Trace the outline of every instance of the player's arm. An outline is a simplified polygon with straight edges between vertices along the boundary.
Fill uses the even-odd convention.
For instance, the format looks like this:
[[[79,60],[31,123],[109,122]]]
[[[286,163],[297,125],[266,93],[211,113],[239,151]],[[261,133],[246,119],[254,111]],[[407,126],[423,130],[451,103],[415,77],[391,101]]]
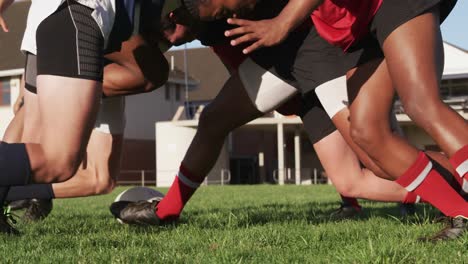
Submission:
[[[1,26],[4,32],[8,32],[9,31],[6,23],[3,17],[3,14],[6,9],[15,1],[13,0],[0,0],[0,28]]]
[[[233,18],[228,18],[228,23],[239,27],[225,32],[226,36],[240,36],[231,41],[231,45],[238,45],[243,43],[254,42],[242,51],[246,55],[259,48],[273,46],[282,42],[289,34],[292,31],[300,25],[305,19],[310,17],[311,14],[324,0],[290,0],[277,17],[270,19],[255,21]]]
[[[110,60],[112,63],[105,66],[104,71],[103,91],[105,95],[109,97],[114,96],[121,96],[141,93],[150,92],[163,85],[168,80],[169,67],[167,61],[157,46],[148,45],[141,36],[137,35],[131,37],[129,40],[124,42],[120,51],[111,53],[106,55],[106,59]]]

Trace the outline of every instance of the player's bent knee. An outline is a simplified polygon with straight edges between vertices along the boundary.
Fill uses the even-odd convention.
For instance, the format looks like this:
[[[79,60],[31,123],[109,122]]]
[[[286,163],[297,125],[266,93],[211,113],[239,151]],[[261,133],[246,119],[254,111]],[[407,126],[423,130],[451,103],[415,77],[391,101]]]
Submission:
[[[373,127],[369,126],[365,124],[352,124],[350,130],[350,134],[353,141],[362,148],[366,151],[373,148],[378,145],[381,141],[383,137],[384,133],[377,127],[379,126]]]
[[[97,179],[95,186],[95,195],[100,195],[107,194],[111,193],[114,189],[116,185],[116,181],[112,178],[110,177],[107,179]]]

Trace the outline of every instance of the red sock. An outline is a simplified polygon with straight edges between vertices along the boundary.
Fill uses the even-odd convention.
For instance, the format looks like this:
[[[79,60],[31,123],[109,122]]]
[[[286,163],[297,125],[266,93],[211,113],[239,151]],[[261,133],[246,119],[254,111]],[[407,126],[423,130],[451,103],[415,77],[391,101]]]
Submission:
[[[344,205],[348,205],[351,206],[359,211],[363,208],[359,205],[359,204],[358,200],[356,198],[352,197],[348,197],[340,194],[342,200]]]
[[[426,201],[430,203],[446,215],[452,217],[461,216],[468,217],[468,205],[464,199],[455,191],[433,167],[431,162],[423,152],[421,152],[415,162],[396,182],[405,188],[410,192],[414,192],[415,194],[420,196]]]
[[[181,164],[178,175],[175,177],[174,181],[169,190],[165,196],[157,206],[156,215],[161,219],[170,221],[178,219],[185,205],[202,182],[204,178],[197,178],[192,174]]]
[[[466,145],[459,150],[450,158],[450,162],[455,169],[458,174],[459,177],[467,179],[468,169],[468,145]]]

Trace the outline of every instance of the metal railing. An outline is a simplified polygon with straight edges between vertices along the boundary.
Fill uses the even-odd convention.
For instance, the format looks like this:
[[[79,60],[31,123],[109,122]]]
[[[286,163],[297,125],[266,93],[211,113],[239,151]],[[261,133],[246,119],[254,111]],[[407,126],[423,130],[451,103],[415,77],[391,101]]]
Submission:
[[[328,178],[322,176],[322,171],[316,168],[300,168],[300,174],[301,176],[299,180],[300,185],[320,184],[324,184],[328,182]],[[296,184],[295,173],[295,168],[284,168],[283,170],[284,180],[284,184]],[[275,169],[273,172],[273,179],[275,183],[279,183],[279,170]]]
[[[156,171],[154,170],[121,170],[119,179],[117,179],[117,184],[120,185],[130,185],[151,186],[156,186]],[[124,179],[122,178],[133,178],[130,180],[120,180],[120,179]],[[125,177],[122,175],[130,175],[128,174],[133,175],[130,177]]]
[[[157,171],[153,170],[121,170],[119,179],[117,179],[117,185],[130,185],[151,186],[157,186]],[[220,169],[220,176],[219,180],[209,179],[208,177],[204,179],[203,185],[223,185],[228,184],[231,180],[231,174],[230,170],[226,169]],[[178,173],[175,171],[164,171],[165,173],[169,173],[175,175]],[[164,172],[162,171],[158,171],[159,173]],[[130,177],[127,175],[131,175]]]

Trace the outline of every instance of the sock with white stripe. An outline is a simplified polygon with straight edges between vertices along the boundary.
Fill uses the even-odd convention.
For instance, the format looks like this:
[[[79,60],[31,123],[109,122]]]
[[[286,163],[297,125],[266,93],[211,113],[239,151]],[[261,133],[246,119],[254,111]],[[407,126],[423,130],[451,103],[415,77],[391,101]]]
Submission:
[[[197,177],[188,170],[181,164],[178,175],[175,177],[174,181],[169,190],[161,202],[157,205],[156,214],[161,220],[168,221],[172,221],[178,219],[185,205],[199,186],[203,181],[205,177]]]
[[[412,166],[399,178],[395,181],[410,192],[413,192],[417,195],[437,208],[446,215],[452,217],[461,216],[468,217],[468,205],[464,199],[449,185],[433,166],[432,163],[426,155],[422,152],[420,152],[419,156]]]
[[[457,173],[458,179],[462,187],[465,192],[468,192],[468,145],[465,145],[464,147],[459,150],[450,158],[450,162],[455,169]]]

